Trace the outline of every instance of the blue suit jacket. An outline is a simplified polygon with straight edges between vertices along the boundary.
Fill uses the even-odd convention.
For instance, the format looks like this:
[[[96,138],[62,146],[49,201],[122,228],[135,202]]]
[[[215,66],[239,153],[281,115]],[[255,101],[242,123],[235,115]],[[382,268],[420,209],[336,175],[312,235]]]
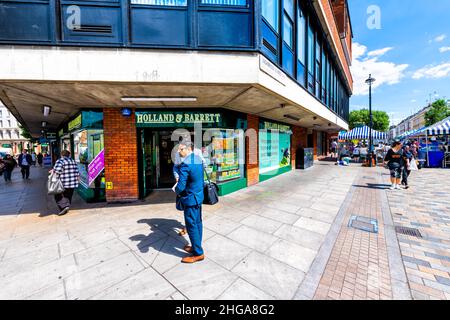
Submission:
[[[186,207],[201,205],[203,202],[204,196],[203,192],[204,188],[204,182],[203,167],[201,158],[192,153],[178,166],[179,180],[177,186],[175,190],[176,194],[180,196],[182,204]]]

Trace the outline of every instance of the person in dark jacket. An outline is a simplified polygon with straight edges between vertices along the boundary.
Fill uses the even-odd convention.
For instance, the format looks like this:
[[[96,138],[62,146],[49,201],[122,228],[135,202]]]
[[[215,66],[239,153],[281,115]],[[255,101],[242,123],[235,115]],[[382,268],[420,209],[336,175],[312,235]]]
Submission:
[[[405,190],[409,188],[408,182],[408,178],[411,172],[410,167],[410,162],[415,161],[412,153],[410,150],[410,146],[405,146],[403,152],[403,160],[404,164],[402,174],[402,180],[401,182],[403,186],[404,184]]]
[[[22,178],[25,179],[29,179],[30,171],[30,167],[32,163],[32,158],[30,154],[28,154],[28,150],[27,149],[23,149],[22,153],[19,156],[18,160],[18,164],[21,168]]]
[[[37,161],[40,167],[42,167],[43,161],[43,156],[40,152],[37,156]]]
[[[402,147],[402,143],[399,141],[395,141],[393,144],[391,149],[389,149],[384,160],[384,162],[387,166],[390,171],[391,179],[392,184],[390,188],[392,190],[396,189],[400,189],[400,185],[401,175],[403,169],[404,163],[404,156]]]
[[[184,210],[184,214],[187,232],[190,238],[191,246],[185,246],[184,250],[192,255],[182,259],[182,263],[193,263],[204,260],[204,252],[201,245],[203,228],[202,221],[202,205],[204,198],[203,188],[204,184],[203,166],[201,158],[192,151],[192,142],[180,142],[178,150],[180,157],[184,159],[180,164],[178,169],[179,179],[175,189],[176,194],[181,198],[180,200]]]
[[[5,163],[5,168],[3,173],[5,181],[6,182],[11,181],[11,176],[12,172],[17,165],[17,163],[15,159],[10,155],[8,153],[3,160],[4,165]]]

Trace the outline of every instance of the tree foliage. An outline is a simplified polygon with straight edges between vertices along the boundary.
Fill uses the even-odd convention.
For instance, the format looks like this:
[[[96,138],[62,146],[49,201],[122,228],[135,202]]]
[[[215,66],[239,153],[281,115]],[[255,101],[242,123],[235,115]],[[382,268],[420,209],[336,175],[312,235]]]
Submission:
[[[350,130],[361,125],[365,125],[369,126],[370,122],[369,109],[362,109],[360,110],[355,110],[350,112],[349,120],[349,124]],[[388,130],[390,122],[388,114],[384,111],[372,111],[373,119],[373,129],[378,131],[385,132]]]
[[[32,140],[33,138],[29,131],[24,127],[19,124],[19,126],[18,124],[20,131],[21,129],[21,136],[29,140]]]
[[[430,126],[450,116],[450,109],[445,100],[443,99],[439,99],[441,100],[436,100],[432,105],[430,109],[425,113],[425,124],[426,126]]]

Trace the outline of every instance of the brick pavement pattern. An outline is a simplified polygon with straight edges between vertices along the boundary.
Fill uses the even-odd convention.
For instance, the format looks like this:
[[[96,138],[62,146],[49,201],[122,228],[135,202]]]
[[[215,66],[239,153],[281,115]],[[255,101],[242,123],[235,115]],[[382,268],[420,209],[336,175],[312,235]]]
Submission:
[[[450,184],[450,170],[424,169],[417,172],[412,172],[410,179],[411,188],[397,192],[387,191],[389,203],[395,224],[399,226],[418,229],[421,234],[422,238],[402,234],[398,234],[398,238],[412,297],[419,300],[438,299],[450,299]]]
[[[387,299],[393,299],[386,241],[384,234],[384,223],[381,211],[381,204],[380,191],[377,185],[377,171],[372,172],[366,171],[364,176],[359,176],[354,187],[354,191],[351,197],[350,202],[345,214],[339,234],[313,299],[331,299],[335,300],[364,299],[372,300]],[[349,227],[348,223],[352,215],[361,216],[378,220],[378,233],[372,233]],[[368,188],[367,185],[373,185],[373,188]]]

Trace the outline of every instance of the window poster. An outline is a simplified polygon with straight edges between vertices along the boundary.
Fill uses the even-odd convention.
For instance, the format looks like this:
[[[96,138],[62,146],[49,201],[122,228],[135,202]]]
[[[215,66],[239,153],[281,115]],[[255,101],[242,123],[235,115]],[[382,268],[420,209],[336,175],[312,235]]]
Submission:
[[[290,132],[286,132],[278,130],[269,129],[263,129],[259,131],[259,163],[260,175],[287,166],[291,165],[290,144],[291,136]]]

